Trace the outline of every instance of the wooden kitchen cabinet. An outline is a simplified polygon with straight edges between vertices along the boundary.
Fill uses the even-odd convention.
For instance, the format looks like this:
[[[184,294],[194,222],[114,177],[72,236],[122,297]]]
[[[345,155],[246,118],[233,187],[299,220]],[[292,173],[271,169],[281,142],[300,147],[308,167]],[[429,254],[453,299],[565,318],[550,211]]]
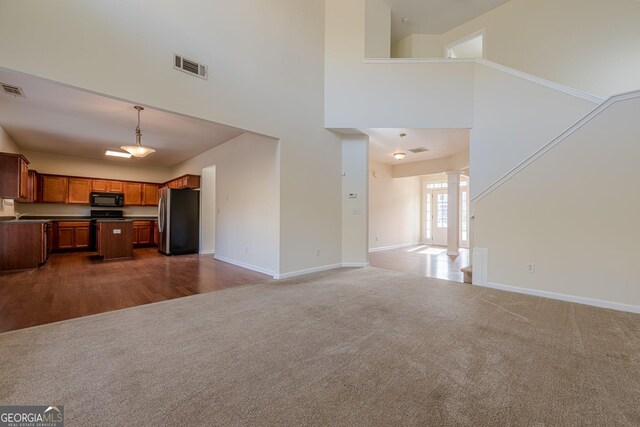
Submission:
[[[29,198],[29,178],[28,161],[23,155],[8,153],[0,153],[0,198],[15,199],[26,202]]]
[[[152,221],[153,235],[153,240],[151,241],[154,243],[152,244],[157,246],[159,241],[159,234],[158,221]]]
[[[93,179],[92,182],[92,191],[95,192],[108,192],[109,188],[109,182],[108,180],[100,179]]]
[[[68,177],[51,175],[40,175],[41,191],[42,195],[40,199],[43,203],[67,203],[68,189]]]
[[[71,178],[71,176],[68,180],[68,204],[89,204],[90,200],[90,194],[92,190],[92,180],[85,178]]]
[[[55,224],[54,229],[53,249],[57,250],[80,249],[87,249],[90,245],[90,221],[60,221]]]
[[[179,177],[165,183],[162,187],[168,187],[174,189],[183,189],[188,188],[195,189],[200,188],[200,176],[196,175],[186,175]]]
[[[36,203],[40,202],[39,179],[37,171],[33,170],[28,170],[27,193],[27,198],[23,200],[18,200],[24,203]]]
[[[48,254],[47,245],[47,222],[17,221],[2,221],[0,224],[0,271],[5,271],[34,268],[43,263],[46,262]]]
[[[134,182],[124,182],[124,199],[125,205],[142,205],[143,191],[143,184]]]
[[[153,221],[133,221],[133,245],[151,245],[154,243],[153,238]]]
[[[158,185],[145,183],[142,190],[143,198],[142,205],[149,206],[158,206],[158,200],[159,190]]]
[[[108,180],[108,192],[120,193],[124,193],[124,183],[125,182],[121,181],[110,180],[109,182]]]

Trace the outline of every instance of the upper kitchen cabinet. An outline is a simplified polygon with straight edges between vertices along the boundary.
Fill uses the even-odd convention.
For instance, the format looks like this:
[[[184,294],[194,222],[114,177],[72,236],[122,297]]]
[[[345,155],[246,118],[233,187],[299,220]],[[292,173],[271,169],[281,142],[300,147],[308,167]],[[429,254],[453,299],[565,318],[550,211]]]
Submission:
[[[108,181],[108,192],[120,193],[124,193],[125,191],[124,184],[126,184],[122,181],[117,181],[112,180]]]
[[[49,175],[40,175],[41,189],[42,194],[41,201],[44,203],[67,203],[69,181],[68,177]]]
[[[124,197],[125,205],[142,205],[143,191],[143,184],[134,182],[124,182]]]
[[[109,182],[108,180],[100,179],[93,179],[92,182],[92,191],[95,192],[108,192],[109,186]]]
[[[200,188],[200,176],[196,175],[186,175],[179,177],[167,182],[162,186],[167,187],[174,189],[187,189],[185,188],[195,189]]]
[[[28,161],[23,155],[8,153],[0,153],[0,198],[11,199],[16,199],[25,201],[29,200],[29,189],[30,191],[29,178]]]
[[[90,194],[93,188],[93,184],[91,179],[83,178],[68,178],[68,204],[89,204],[90,200]]]
[[[145,183],[143,186],[143,205],[148,206],[154,206],[158,205],[158,185]]]

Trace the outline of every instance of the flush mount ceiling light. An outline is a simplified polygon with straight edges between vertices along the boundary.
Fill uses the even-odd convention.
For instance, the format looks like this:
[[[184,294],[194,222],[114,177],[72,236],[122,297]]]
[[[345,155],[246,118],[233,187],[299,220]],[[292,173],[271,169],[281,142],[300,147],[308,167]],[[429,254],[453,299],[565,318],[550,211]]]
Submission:
[[[399,153],[394,153],[393,156],[396,160],[403,160],[405,158],[406,154],[402,152],[397,152]]]
[[[132,156],[132,154],[123,152],[119,152],[110,150],[105,151],[105,155],[109,156],[127,158],[131,158]]]
[[[404,133],[400,133],[399,135],[401,138],[405,138],[407,135],[407,134],[403,132]]]
[[[141,139],[142,133],[140,129],[140,111],[145,109],[141,106],[133,106],[137,110],[138,118],[138,122],[137,126],[135,130],[136,140],[136,146],[121,146],[120,148],[128,152],[133,156],[137,158],[143,158],[150,154],[155,152],[155,149],[148,148],[141,145]]]

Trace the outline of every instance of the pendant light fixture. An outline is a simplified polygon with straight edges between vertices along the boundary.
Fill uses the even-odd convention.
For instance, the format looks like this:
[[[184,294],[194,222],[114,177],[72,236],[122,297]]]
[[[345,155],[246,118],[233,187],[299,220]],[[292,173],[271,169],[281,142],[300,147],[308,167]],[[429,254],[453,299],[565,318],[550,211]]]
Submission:
[[[145,109],[141,106],[133,106],[137,110],[138,120],[137,126],[135,130],[136,140],[136,145],[132,146],[121,146],[120,148],[128,152],[133,156],[137,158],[143,158],[150,154],[155,152],[156,150],[151,148],[143,147],[141,144],[141,139],[142,133],[140,127],[140,112]]]

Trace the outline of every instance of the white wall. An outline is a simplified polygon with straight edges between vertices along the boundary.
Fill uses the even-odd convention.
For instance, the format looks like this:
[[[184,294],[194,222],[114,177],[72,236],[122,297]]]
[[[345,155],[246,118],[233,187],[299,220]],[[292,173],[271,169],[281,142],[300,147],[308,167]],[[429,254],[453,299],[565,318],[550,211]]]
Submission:
[[[262,136],[245,133],[175,167],[172,173],[177,176],[194,173],[200,174],[204,168],[215,166],[216,172],[215,185],[217,218],[215,225],[215,258],[273,275],[278,273],[279,219],[278,141]],[[209,224],[213,219],[211,213],[207,213]]]
[[[19,154],[20,152],[18,147],[10,136],[6,133],[2,127],[0,127],[0,152],[4,152],[8,153]],[[11,200],[8,200],[5,205],[4,199],[0,199],[0,217],[5,216],[14,216],[14,207]]]
[[[640,120],[640,98],[615,104],[480,201],[475,204],[475,246],[489,249],[489,282],[498,284],[632,305],[640,311],[640,287],[638,283],[638,237],[640,233],[640,200],[637,187],[640,177],[637,161],[640,156]],[[535,273],[527,273],[527,263],[535,263]]]
[[[203,167],[201,174],[201,187],[200,192],[201,196],[200,201],[201,205],[200,216],[200,254],[215,254],[216,222],[216,166]]]
[[[473,64],[461,62],[419,63],[379,63],[363,62],[365,46],[365,0],[326,0],[325,83],[325,123],[328,128],[449,128],[470,128],[472,123],[473,81]]]
[[[0,127],[0,152],[4,152],[8,153],[19,154],[20,152],[19,147],[15,143],[11,137],[6,133],[2,127]]]
[[[392,165],[371,161],[369,167],[369,249],[378,249],[420,242],[421,190],[421,181],[420,177],[398,178],[392,178]]]
[[[434,174],[450,171],[460,171],[469,167],[469,150],[467,149],[453,155],[441,158],[414,162],[398,164],[392,165],[392,175],[394,178],[409,177]]]
[[[400,40],[392,46],[392,57],[397,58],[440,58],[444,57],[444,47],[441,35],[421,34],[412,34]]]
[[[390,58],[391,22],[391,9],[381,0],[366,0],[365,41],[365,58]]]
[[[391,58],[413,58],[412,45],[412,35],[403,38],[398,41],[391,46]]]
[[[0,17],[0,66],[116,97],[233,126],[280,139],[280,249],[280,272],[291,272],[340,262],[341,234],[340,166],[341,140],[324,128],[324,1],[274,0],[259,2],[252,0],[193,0],[188,5],[168,0],[98,0],[89,2],[78,0],[61,0],[54,2],[3,2]],[[201,61],[210,67],[208,81],[172,69],[173,52]],[[321,257],[316,256],[315,248],[321,248]]]
[[[640,2],[633,0],[512,0],[441,36],[441,47],[485,28],[485,58],[498,63],[599,96],[603,97],[640,88],[640,31],[637,19],[640,15]],[[420,38],[413,38],[413,57],[432,57],[420,55]],[[431,39],[424,39],[425,48],[431,49]]]
[[[471,197],[475,197],[516,166],[594,109],[597,104],[497,70],[482,64],[475,64],[474,124],[470,134],[470,170],[472,177]]]
[[[342,264],[348,266],[366,266],[368,262],[367,256],[368,250],[368,195],[368,148],[369,140],[367,136],[344,138],[342,145],[342,169],[343,173],[342,182]]]

